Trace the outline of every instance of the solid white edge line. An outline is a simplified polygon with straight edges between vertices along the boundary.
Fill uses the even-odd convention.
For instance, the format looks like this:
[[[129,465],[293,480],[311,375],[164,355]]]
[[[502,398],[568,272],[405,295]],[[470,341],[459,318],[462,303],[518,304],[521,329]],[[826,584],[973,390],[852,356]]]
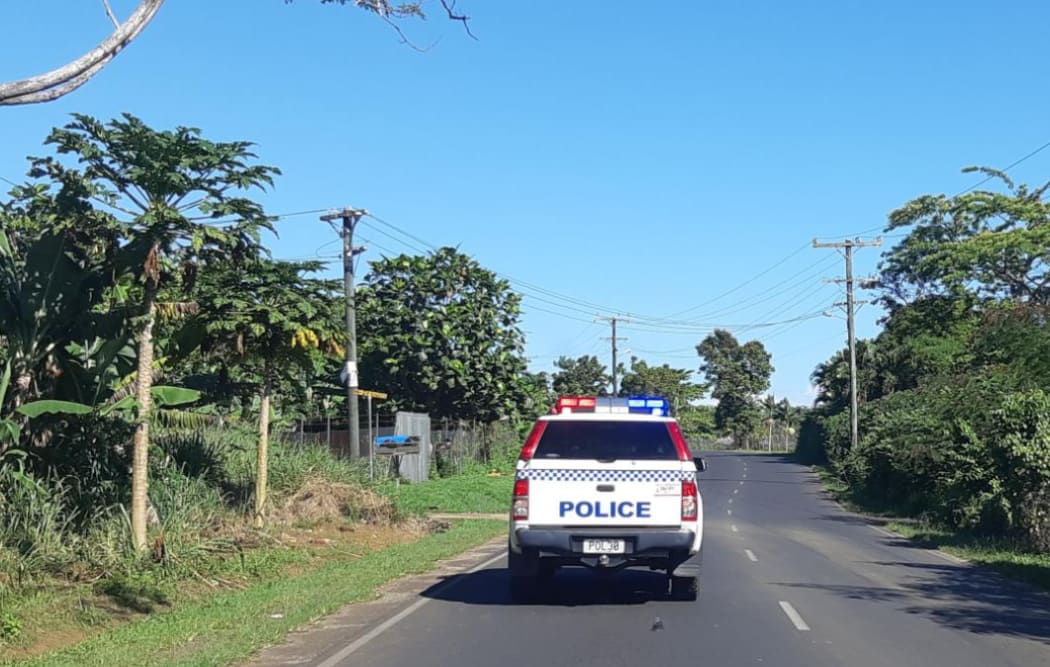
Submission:
[[[902,536],[898,534],[892,532],[880,526],[872,525],[871,528],[882,535],[892,538],[901,538]]]
[[[791,621],[798,631],[810,631],[810,628],[791,604],[786,601],[779,601],[779,605]]]
[[[969,565],[970,562],[947,552],[935,548],[925,550],[937,557],[957,565]],[[901,535],[876,525],[871,525],[872,529],[882,535],[896,539],[907,539]]]
[[[758,561],[757,557],[752,550],[748,549],[744,549],[745,553],[750,561],[754,562]]]
[[[322,662],[317,664],[316,667],[335,667],[353,653],[430,602],[434,598],[428,597],[419,600],[374,628]],[[507,553],[502,553],[488,560],[461,574],[470,574],[484,569],[506,557]],[[457,585],[459,579],[449,581],[434,592]]]

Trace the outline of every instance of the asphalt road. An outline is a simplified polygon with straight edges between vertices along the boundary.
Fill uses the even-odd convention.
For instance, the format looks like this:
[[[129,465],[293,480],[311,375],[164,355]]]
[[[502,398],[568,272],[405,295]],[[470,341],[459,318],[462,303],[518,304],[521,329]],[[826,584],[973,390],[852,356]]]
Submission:
[[[559,573],[548,593],[534,605],[511,605],[503,561],[441,583],[423,594],[426,601],[348,650],[327,651],[307,664],[391,667],[545,665],[629,666],[662,664],[816,666],[1050,666],[1050,597],[981,569],[954,562],[887,533],[822,497],[816,479],[805,469],[774,456],[712,454],[707,471],[700,476],[706,519],[704,569],[699,602],[677,602],[663,599],[664,576],[643,572],[627,572],[605,580],[585,571],[569,570]]]

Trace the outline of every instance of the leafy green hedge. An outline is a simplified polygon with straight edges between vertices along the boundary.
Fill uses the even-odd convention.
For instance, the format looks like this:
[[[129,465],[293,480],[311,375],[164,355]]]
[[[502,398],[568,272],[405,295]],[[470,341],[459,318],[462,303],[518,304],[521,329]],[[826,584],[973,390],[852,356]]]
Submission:
[[[950,527],[983,534],[1012,536],[1026,547],[1042,551],[1050,550],[1050,395],[1041,389],[1012,389],[990,372],[950,382],[892,394],[864,405],[861,411],[861,441],[855,451],[848,448],[848,413],[825,416],[814,412],[802,426],[798,456],[810,463],[826,458],[859,499],[883,509],[911,515],[925,516]]]

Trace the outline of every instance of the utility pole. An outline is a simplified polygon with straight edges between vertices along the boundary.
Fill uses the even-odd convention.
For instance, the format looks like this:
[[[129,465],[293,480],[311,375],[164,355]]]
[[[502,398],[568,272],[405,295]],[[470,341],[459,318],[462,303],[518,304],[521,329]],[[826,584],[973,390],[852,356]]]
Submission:
[[[331,223],[336,220],[342,220],[341,234],[343,245],[344,289],[346,305],[346,320],[347,340],[345,352],[345,365],[341,376],[346,384],[350,457],[353,461],[361,455],[359,406],[356,391],[359,385],[357,362],[354,257],[366,249],[353,246],[353,236],[356,223],[368,212],[362,209],[344,208],[322,216],[320,220]]]
[[[768,424],[769,428],[768,447],[768,452],[772,453],[772,446],[774,422],[773,415],[775,404],[775,399],[772,393],[770,394],[768,400],[769,411]]]
[[[859,239],[847,239],[841,242],[821,243],[814,239],[813,248],[830,248],[841,249],[845,258],[845,278],[834,282],[844,282],[846,286],[847,333],[850,375],[850,427],[851,449],[856,449],[858,442],[858,398],[855,330],[855,315],[853,261],[853,252],[855,248],[882,246],[882,238],[879,237],[872,241],[863,241]]]
[[[617,336],[617,322],[628,323],[633,322],[629,318],[625,318],[616,316],[596,317],[594,322],[608,322],[611,326],[611,337],[605,338],[611,342],[611,353],[612,367],[611,371],[612,383],[612,396],[618,395],[618,373],[617,369],[618,359],[618,341],[627,340],[627,338]]]

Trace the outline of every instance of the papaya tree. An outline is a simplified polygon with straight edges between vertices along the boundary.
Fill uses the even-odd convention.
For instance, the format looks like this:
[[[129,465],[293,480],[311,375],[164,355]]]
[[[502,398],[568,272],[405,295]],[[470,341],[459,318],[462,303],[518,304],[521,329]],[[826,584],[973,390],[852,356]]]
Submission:
[[[114,270],[127,272],[137,280],[136,336],[137,340],[136,411],[133,455],[131,516],[133,543],[141,551],[147,544],[148,449],[154,360],[153,332],[157,317],[158,295],[176,278],[187,287],[206,266],[236,264],[256,254],[262,229],[271,229],[271,222],[260,205],[245,195],[247,191],[272,185],[277,168],[257,164],[249,142],[215,142],[202,138],[199,129],[180,126],[172,130],[155,130],[131,114],[106,122],[78,113],[70,124],[52,131],[46,142],[58,155],[32,159],[31,177],[57,188],[56,197],[72,209],[100,210],[109,213],[120,226],[124,240]]]
[[[219,268],[201,277],[194,291],[199,310],[197,321],[202,331],[202,351],[209,357],[236,361],[239,373],[254,376],[259,398],[257,465],[254,505],[254,525],[263,527],[267,496],[269,424],[275,387],[313,377],[323,363],[323,354],[340,357],[345,336],[341,319],[341,303],[336,295],[342,283],[310,277],[324,267],[321,262],[289,262],[256,258],[237,269]]]

